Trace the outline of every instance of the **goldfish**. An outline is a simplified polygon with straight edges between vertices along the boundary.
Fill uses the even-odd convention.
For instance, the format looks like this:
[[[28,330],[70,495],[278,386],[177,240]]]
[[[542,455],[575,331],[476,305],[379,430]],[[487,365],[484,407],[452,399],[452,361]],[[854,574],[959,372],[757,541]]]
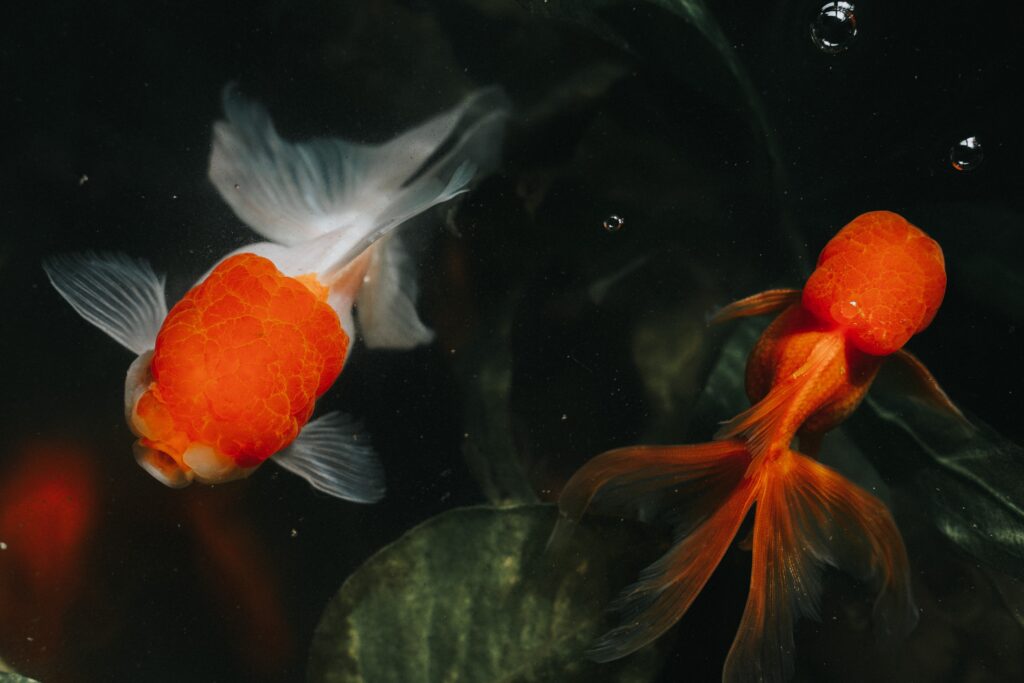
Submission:
[[[550,541],[557,547],[593,502],[640,501],[667,494],[687,496],[691,505],[682,512],[679,541],[611,605],[622,617],[621,624],[594,642],[588,654],[597,661],[610,661],[628,655],[659,637],[682,618],[722,559],[752,508],[754,525],[749,540],[752,562],[748,597],[739,628],[724,665],[723,681],[782,681],[793,674],[794,625],[801,616],[817,616],[822,588],[821,568],[829,564],[877,587],[874,616],[877,627],[898,637],[915,627],[918,614],[911,593],[908,556],[894,519],[882,501],[816,460],[824,434],[855,412],[884,362],[902,365],[916,394],[958,419],[964,418],[921,361],[902,348],[909,339],[930,325],[945,295],[946,279],[943,251],[934,240],[896,213],[878,210],[857,216],[827,243],[803,289],[774,289],[734,302],[717,313],[714,323],[762,314],[777,314],[752,348],[746,368],[746,390],[752,406],[723,425],[712,442],[694,445],[625,447],[609,451],[590,460],[569,479],[559,498],[560,517]]]
[[[328,494],[357,502],[377,502],[384,494],[382,467],[355,419],[331,412],[311,420],[317,401],[337,380],[351,351],[357,328],[369,348],[408,349],[432,341],[433,334],[416,313],[417,288],[412,261],[396,229],[413,217],[468,190],[471,180],[496,166],[508,109],[507,97],[497,87],[476,91],[452,108],[380,145],[361,144],[334,138],[295,143],[280,138],[267,111],[229,86],[224,93],[225,120],[215,123],[208,176],[237,217],[268,241],[247,245],[223,257],[168,311],[164,280],[147,261],[118,253],[61,254],[47,259],[43,268],[56,291],[84,318],[136,355],[126,374],[124,404],[126,422],[137,438],[132,448],[138,465],[167,486],[182,487],[194,482],[216,484],[247,477],[268,458]]]

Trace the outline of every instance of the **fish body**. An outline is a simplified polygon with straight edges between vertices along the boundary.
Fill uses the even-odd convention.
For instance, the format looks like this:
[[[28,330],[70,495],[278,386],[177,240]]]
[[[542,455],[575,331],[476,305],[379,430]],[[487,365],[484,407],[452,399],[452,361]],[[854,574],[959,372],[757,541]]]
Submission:
[[[331,387],[341,371],[351,341],[335,311],[326,303],[328,291],[312,274],[304,281],[281,274],[269,259],[243,252],[220,262],[203,281],[191,289],[170,311],[158,334],[146,377],[134,388],[129,423],[138,438],[142,461],[151,467],[162,467],[167,474],[193,472],[200,481],[220,482],[246,475],[258,465],[293,442],[312,415],[316,400]]]
[[[473,178],[495,167],[508,108],[505,96],[495,88],[473,92],[457,106],[381,145],[363,145],[333,138],[293,144],[280,138],[265,110],[228,87],[224,96],[226,120],[216,123],[208,176],[236,215],[267,240],[243,247],[222,258],[168,312],[163,281],[147,262],[118,254],[70,254],[49,258],[43,265],[52,284],[78,313],[136,354],[125,380],[125,416],[137,439],[133,449],[138,464],[167,486],[180,487],[193,482],[220,483],[246,477],[268,459],[308,480],[314,487],[341,498],[369,503],[383,497],[382,470],[367,440],[353,419],[334,412],[312,419],[317,401],[337,380],[358,333],[370,347],[406,349],[432,341],[433,335],[417,315],[415,273],[397,228],[416,215],[467,190]]]
[[[561,517],[551,540],[557,546],[592,502],[625,501],[668,491],[690,496],[690,510],[683,518],[684,536],[667,554],[643,573],[639,582],[627,589],[613,607],[623,615],[623,623],[593,644],[590,654],[601,662],[623,657],[655,639],[682,617],[728,549],[750,509],[754,510],[751,583],[746,608],[723,673],[723,681],[782,681],[792,673],[793,627],[799,617],[817,615],[823,564],[838,567],[877,587],[876,622],[885,631],[905,635],[918,618],[910,592],[909,567],[902,539],[889,511],[878,499],[814,460],[824,434],[847,418],[861,402],[883,363],[894,362],[908,366],[922,396],[959,419],[963,419],[924,366],[901,347],[930,324],[942,302],[946,281],[942,250],[930,237],[895,213],[880,211],[859,215],[827,244],[803,290],[771,290],[731,304],[716,315],[716,321],[777,312],[748,357],[746,385],[752,407],[723,424],[714,442],[687,446],[641,446],[622,448],[595,457],[572,476],[559,498]]]

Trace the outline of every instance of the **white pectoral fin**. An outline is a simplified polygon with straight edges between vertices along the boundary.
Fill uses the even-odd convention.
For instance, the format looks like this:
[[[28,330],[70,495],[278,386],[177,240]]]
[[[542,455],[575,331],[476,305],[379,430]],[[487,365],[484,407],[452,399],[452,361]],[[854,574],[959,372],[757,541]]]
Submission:
[[[43,267],[51,283],[58,292],[80,315],[126,348],[138,354],[154,348],[157,334],[168,312],[165,297],[164,276],[158,276],[147,261],[116,253],[83,253],[52,256],[44,260]]]
[[[350,417],[333,411],[316,419],[305,426],[296,440],[287,448],[272,457],[273,461],[283,468],[305,479],[315,488],[336,497],[356,502],[371,503],[381,501],[385,492],[383,469],[367,438],[359,435],[359,424]]]
[[[434,333],[421,322],[415,307],[418,290],[415,275],[414,265],[397,234],[392,234],[380,241],[374,246],[370,264],[356,302],[360,332],[368,347],[375,348],[408,349],[433,341]]]

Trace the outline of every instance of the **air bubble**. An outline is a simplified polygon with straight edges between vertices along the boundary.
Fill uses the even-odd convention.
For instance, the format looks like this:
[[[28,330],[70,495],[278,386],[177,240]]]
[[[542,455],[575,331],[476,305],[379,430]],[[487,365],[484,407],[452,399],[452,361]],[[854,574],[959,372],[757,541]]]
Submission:
[[[953,145],[950,151],[950,161],[954,169],[958,171],[973,171],[980,165],[984,158],[983,150],[980,141],[975,137],[971,136],[964,139]]]
[[[810,27],[812,40],[819,49],[828,54],[837,54],[849,48],[857,33],[857,29],[853,2],[835,1],[824,4]]]
[[[605,219],[603,223],[603,228],[608,232],[616,232],[623,228],[625,222],[624,218],[618,215],[612,214]]]

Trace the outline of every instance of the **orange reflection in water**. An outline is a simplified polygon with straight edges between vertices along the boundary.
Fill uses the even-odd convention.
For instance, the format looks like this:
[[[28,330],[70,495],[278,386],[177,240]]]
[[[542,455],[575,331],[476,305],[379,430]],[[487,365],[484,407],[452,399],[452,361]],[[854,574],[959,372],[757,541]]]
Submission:
[[[94,459],[77,445],[58,442],[34,442],[17,449],[0,474],[0,651],[13,660],[29,658],[42,664],[59,656],[60,642],[67,616],[86,585],[85,566],[89,540],[96,523],[98,494]]]
[[[251,680],[260,679],[273,680],[294,656],[295,643],[291,625],[281,597],[280,582],[275,570],[277,563],[269,555],[265,545],[250,520],[236,510],[230,497],[223,496],[204,496],[202,501],[194,500],[185,507],[192,526],[197,547],[196,566],[205,588],[218,607],[219,617],[232,635],[237,653]]]

